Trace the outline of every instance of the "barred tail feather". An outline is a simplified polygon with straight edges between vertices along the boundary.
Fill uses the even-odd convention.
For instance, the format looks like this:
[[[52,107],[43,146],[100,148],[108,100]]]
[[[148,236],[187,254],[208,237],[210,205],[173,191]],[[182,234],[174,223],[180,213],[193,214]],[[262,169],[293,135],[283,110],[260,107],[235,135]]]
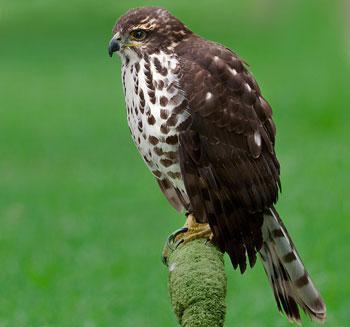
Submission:
[[[284,225],[275,209],[270,209],[270,213],[264,215],[263,232],[263,245],[260,251],[260,255],[265,270],[274,293],[279,311],[284,311],[290,321],[300,324],[300,315],[298,306],[302,308],[306,314],[313,320],[320,322],[324,322],[326,318],[326,307],[318,291],[314,285],[302,262]]]

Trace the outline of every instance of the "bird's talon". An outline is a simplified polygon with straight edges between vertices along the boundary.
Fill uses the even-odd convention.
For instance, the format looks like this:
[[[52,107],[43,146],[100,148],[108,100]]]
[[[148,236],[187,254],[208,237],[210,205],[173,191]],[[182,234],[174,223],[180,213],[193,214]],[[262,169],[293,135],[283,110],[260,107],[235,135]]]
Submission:
[[[175,244],[175,249],[176,249],[183,243],[184,243],[185,240],[183,239],[178,240]]]
[[[171,245],[175,243],[175,248],[177,247],[176,244],[178,242],[175,242],[177,236],[188,231],[188,228],[186,227],[182,227],[174,232],[168,237],[167,244],[172,250],[175,249]]]
[[[168,263],[168,259],[169,253],[173,252],[178,246],[184,242],[184,239],[175,240],[181,234],[188,232],[188,228],[186,227],[182,227],[174,232],[168,237],[164,247],[161,259],[164,265],[165,264],[167,267]]]
[[[164,253],[161,257],[161,260],[164,265],[168,266],[168,258]]]
[[[179,229],[174,232],[168,237],[163,250],[162,258],[162,262],[168,267],[168,258],[170,254],[174,251],[182,244],[184,244],[192,240],[199,238],[208,238],[205,244],[211,241],[212,235],[211,230],[208,224],[197,223],[193,215],[189,214],[187,217],[186,224],[185,226]]]

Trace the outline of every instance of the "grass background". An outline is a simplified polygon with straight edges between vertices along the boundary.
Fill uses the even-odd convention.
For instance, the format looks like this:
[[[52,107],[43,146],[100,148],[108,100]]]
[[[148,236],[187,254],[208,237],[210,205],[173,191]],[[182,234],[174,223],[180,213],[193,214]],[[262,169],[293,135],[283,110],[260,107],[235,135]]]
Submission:
[[[129,8],[144,5],[160,5],[168,8],[198,34],[225,44],[240,54],[251,66],[265,96],[273,107],[278,130],[277,151],[282,167],[283,190],[278,208],[317,286],[321,289],[328,306],[328,326],[344,326],[349,324],[350,291],[349,272],[350,156],[349,139],[350,7],[347,1],[301,0],[196,1],[46,0],[0,0],[0,326],[177,326],[167,294],[167,272],[159,260],[165,237],[183,223],[183,219],[167,203],[131,142],[126,121],[118,61],[109,59],[106,49],[115,20]],[[229,285],[226,326],[290,326],[286,320],[278,315],[273,298],[261,265],[241,276],[226,263]]]

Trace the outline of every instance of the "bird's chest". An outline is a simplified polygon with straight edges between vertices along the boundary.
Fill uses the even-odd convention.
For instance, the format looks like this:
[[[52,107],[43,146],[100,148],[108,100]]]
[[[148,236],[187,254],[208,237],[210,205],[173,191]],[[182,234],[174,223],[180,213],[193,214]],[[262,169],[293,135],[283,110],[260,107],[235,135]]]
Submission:
[[[187,107],[187,102],[183,94],[178,85],[179,65],[175,57],[160,54],[126,64],[125,62],[122,69],[122,74],[127,112],[128,123],[134,142],[146,163],[157,178],[162,178],[166,177],[175,182],[181,179],[180,170],[178,159],[178,133],[186,124],[188,118]]]

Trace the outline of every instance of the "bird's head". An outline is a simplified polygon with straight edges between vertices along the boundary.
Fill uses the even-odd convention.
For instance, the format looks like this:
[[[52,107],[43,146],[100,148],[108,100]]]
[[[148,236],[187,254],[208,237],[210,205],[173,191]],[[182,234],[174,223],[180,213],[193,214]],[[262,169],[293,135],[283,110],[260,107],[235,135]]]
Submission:
[[[154,53],[158,50],[165,49],[171,50],[176,44],[191,33],[189,29],[175,17],[170,14],[167,10],[157,7],[144,7],[130,10],[118,20],[113,30],[113,36],[108,46],[109,55],[112,56],[115,51],[122,57],[132,57],[134,56],[141,57],[146,54]]]

